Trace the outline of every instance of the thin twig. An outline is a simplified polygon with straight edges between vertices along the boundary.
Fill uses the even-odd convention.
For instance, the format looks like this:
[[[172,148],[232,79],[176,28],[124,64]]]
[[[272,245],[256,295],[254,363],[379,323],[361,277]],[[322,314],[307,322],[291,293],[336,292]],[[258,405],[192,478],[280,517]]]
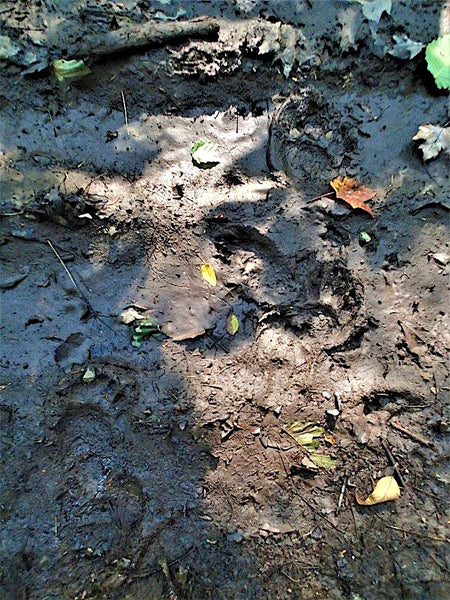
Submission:
[[[403,426],[392,420],[388,421],[392,427],[405,434],[416,441],[428,447],[432,447],[435,445],[431,441],[418,434],[414,433]]]
[[[312,198],[306,201],[306,204],[308,204],[320,199],[333,195],[335,192],[333,191],[329,191],[331,192],[328,192]]]
[[[49,245],[66,272],[71,282],[82,298],[94,316],[109,329],[114,332],[115,332],[113,328],[101,318],[97,310],[93,306],[83,291],[79,286],[72,275],[70,271],[57,251],[50,240],[47,240],[48,245]]]
[[[121,89],[121,94],[122,98],[124,115],[125,120],[125,124],[127,133],[128,138],[130,135],[128,124],[128,116],[126,103],[124,94],[122,90]]]
[[[448,538],[443,538],[426,534],[419,532],[391,525],[388,524],[384,522],[385,526],[388,528],[408,534],[440,542],[449,542]]]
[[[82,190],[81,195],[84,196],[88,191],[91,185],[97,180],[101,179],[105,174],[106,173],[102,173],[93,178],[91,180]]]
[[[50,240],[47,240],[48,245],[50,246],[54,253],[65,270],[69,278],[74,286],[81,295],[84,295],[82,291],[77,284],[68,268],[55,248]]]
[[[314,515],[317,515],[318,513],[315,507],[303,496],[298,492],[296,488],[291,486],[295,495],[302,501],[312,510]],[[323,514],[319,514],[320,518],[326,522],[332,528],[342,534],[345,538],[346,536],[344,531],[338,527]],[[282,455],[279,448],[275,448],[278,450],[278,454],[284,469],[288,481],[290,481],[289,474]]]
[[[398,467],[398,463],[397,462],[394,458],[385,440],[381,440],[381,443],[389,459],[401,486],[406,488],[406,485],[402,475]]]
[[[336,510],[336,514],[337,516],[342,506],[344,495],[348,480],[348,476],[347,471],[345,471],[344,478],[344,479],[339,497],[337,506]]]
[[[279,572],[292,582],[298,584],[302,583],[302,581],[301,580],[292,578],[291,576],[284,571],[283,570],[279,570],[281,571]]]
[[[159,569],[153,569],[142,572],[130,575],[127,581],[129,583],[137,579],[146,578],[157,573],[158,573]],[[172,561],[168,563],[168,568],[179,562],[188,556],[195,548],[195,546],[192,546],[185,552],[180,556]]]
[[[12,217],[24,214],[24,212],[26,211],[22,210],[17,212],[4,213],[0,213],[0,217]]]

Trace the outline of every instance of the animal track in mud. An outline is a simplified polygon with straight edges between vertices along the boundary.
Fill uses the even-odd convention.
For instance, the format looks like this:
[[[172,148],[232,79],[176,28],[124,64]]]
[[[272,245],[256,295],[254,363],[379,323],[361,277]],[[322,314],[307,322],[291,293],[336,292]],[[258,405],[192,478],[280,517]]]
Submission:
[[[294,267],[291,260],[283,254],[269,236],[261,233],[254,227],[227,222],[223,223],[211,220],[208,225],[210,235],[222,259],[229,264],[234,274],[236,270],[243,271],[240,255],[243,250],[254,253],[262,262],[263,266],[260,275],[241,280],[237,286],[239,294],[246,300],[257,305],[267,311],[260,320],[266,322],[281,321],[299,335],[319,339],[323,348],[329,352],[350,350],[360,345],[365,332],[368,328],[368,322],[364,308],[364,288],[362,283],[340,259],[321,261],[312,253]]]
[[[49,449],[49,457],[54,465],[48,469],[50,479],[54,478],[60,509],[61,528],[60,535],[70,546],[73,551],[92,552],[99,555],[126,551],[124,536],[128,536],[131,530],[139,527],[144,508],[145,497],[138,477],[128,472],[128,448],[130,444],[125,434],[132,429],[131,415],[124,418],[119,406],[125,402],[137,401],[138,387],[133,377],[109,367],[100,367],[97,381],[87,385],[80,382],[79,378],[66,380],[59,388],[59,395],[64,397],[65,403],[56,421],[51,427],[53,445]]]
[[[344,156],[354,145],[353,141],[346,134],[341,122],[341,116],[324,98],[316,88],[309,87],[300,91],[296,96],[290,97],[278,108],[272,119],[269,131],[269,140],[267,148],[267,163],[272,171],[285,171],[292,180],[297,183],[307,181],[311,189],[311,181],[315,181],[321,185],[331,179],[337,174],[336,170],[340,167]]]
[[[360,398],[364,405],[364,414],[369,414],[381,410],[389,410],[390,412],[402,410],[407,410],[410,408],[420,407],[424,403],[424,398],[408,390],[384,389],[386,390],[374,390]]]
[[[159,435],[168,431],[166,426],[162,432],[151,418],[136,423],[138,416],[142,417],[145,406],[158,407],[162,400],[156,395],[152,401],[147,389],[141,390],[137,375],[126,368],[111,364],[96,362],[89,364],[96,368],[96,379],[90,383],[83,382],[80,372],[63,377],[52,402],[53,413],[47,419],[45,442],[40,446],[27,470],[27,485],[33,492],[49,499],[48,505],[57,510],[58,534],[53,551],[62,545],[67,549],[63,563],[78,556],[80,568],[90,570],[89,564],[81,561],[87,557],[103,557],[110,562],[115,558],[132,555],[137,542],[157,528],[159,523],[175,510],[181,511],[189,499],[192,507],[197,497],[198,479],[209,459],[203,450],[187,434],[175,433],[171,437]],[[42,523],[52,517],[44,506],[35,512]],[[166,419],[166,407],[160,407],[157,421]]]

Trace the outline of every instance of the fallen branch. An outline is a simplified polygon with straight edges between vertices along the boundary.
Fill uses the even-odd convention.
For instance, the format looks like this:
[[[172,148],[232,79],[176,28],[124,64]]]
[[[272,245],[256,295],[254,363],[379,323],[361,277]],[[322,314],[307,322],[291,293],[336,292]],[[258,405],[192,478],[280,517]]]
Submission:
[[[68,58],[74,57],[79,58],[87,57],[92,58],[128,51],[149,46],[161,46],[189,38],[211,38],[217,35],[220,28],[216,20],[206,18],[177,22],[163,23],[149,22],[134,26],[124,27],[115,31],[87,36],[80,42],[73,44],[67,47]]]

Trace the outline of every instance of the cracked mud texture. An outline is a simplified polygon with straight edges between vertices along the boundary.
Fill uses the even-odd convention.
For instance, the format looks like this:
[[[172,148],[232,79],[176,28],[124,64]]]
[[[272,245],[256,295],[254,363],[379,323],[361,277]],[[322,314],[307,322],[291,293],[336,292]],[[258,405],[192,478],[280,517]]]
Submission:
[[[335,2],[239,2],[145,3],[7,3],[0,15],[9,34],[22,43],[41,32],[54,54],[69,39],[154,17],[160,11],[172,18],[181,7],[186,19],[203,13],[220,19],[219,41],[192,41],[92,63],[92,76],[61,90],[49,74],[21,78],[21,66],[4,63],[2,70],[2,187],[0,232],[2,315],[0,478],[0,597],[10,600],[106,600],[205,599],[440,600],[448,597],[448,390],[449,160],[444,154],[426,164],[412,139],[420,124],[448,121],[448,97],[434,88],[421,55],[408,62],[378,54],[367,24],[349,3]],[[438,35],[445,3],[393,1],[392,16],[384,15],[377,31],[384,39],[399,29],[424,44]],[[333,470],[313,470],[299,447],[282,429],[296,419],[320,423],[329,434],[323,450],[338,462]],[[376,189],[375,220],[327,196],[329,179],[346,174]],[[353,492],[370,493],[376,480],[394,472],[381,442],[387,442],[405,483],[398,500],[372,507],[357,506]],[[131,345],[132,327],[120,323],[119,314],[131,304],[156,319],[167,335],[163,341],[150,337],[138,350]],[[196,169],[189,155],[192,143],[207,137],[222,146],[222,163],[210,170]],[[293,29],[301,48],[289,78],[284,76]],[[199,275],[202,262],[213,264],[219,283],[212,289]],[[240,326],[236,336],[227,334],[226,319],[233,311]],[[47,241],[51,243],[78,284],[77,290]],[[355,23],[353,47],[346,49],[349,22]],[[284,25],[282,43],[271,51],[281,21]],[[128,131],[125,125],[121,92],[127,105]],[[93,381],[83,379],[88,368],[96,372]],[[362,230],[370,234],[370,243],[360,242]],[[163,573],[162,560],[169,564],[170,579]]]

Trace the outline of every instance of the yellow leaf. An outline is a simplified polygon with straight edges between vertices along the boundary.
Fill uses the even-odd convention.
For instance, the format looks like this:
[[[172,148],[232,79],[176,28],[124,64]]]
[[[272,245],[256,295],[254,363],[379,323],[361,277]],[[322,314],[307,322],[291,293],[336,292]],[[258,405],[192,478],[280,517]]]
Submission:
[[[215,286],[217,282],[216,278],[216,274],[214,269],[212,265],[208,263],[201,265],[201,272],[202,276],[210,285]]]
[[[400,496],[400,489],[394,477],[392,476],[387,476],[380,479],[377,483],[372,493],[364,500],[360,497],[358,493],[355,493],[355,497],[358,504],[366,506],[373,505],[392,500],[397,500]]]
[[[235,314],[231,314],[228,318],[227,321],[227,325],[226,325],[228,333],[231,335],[235,335],[237,332],[239,328],[239,323],[238,319]]]

